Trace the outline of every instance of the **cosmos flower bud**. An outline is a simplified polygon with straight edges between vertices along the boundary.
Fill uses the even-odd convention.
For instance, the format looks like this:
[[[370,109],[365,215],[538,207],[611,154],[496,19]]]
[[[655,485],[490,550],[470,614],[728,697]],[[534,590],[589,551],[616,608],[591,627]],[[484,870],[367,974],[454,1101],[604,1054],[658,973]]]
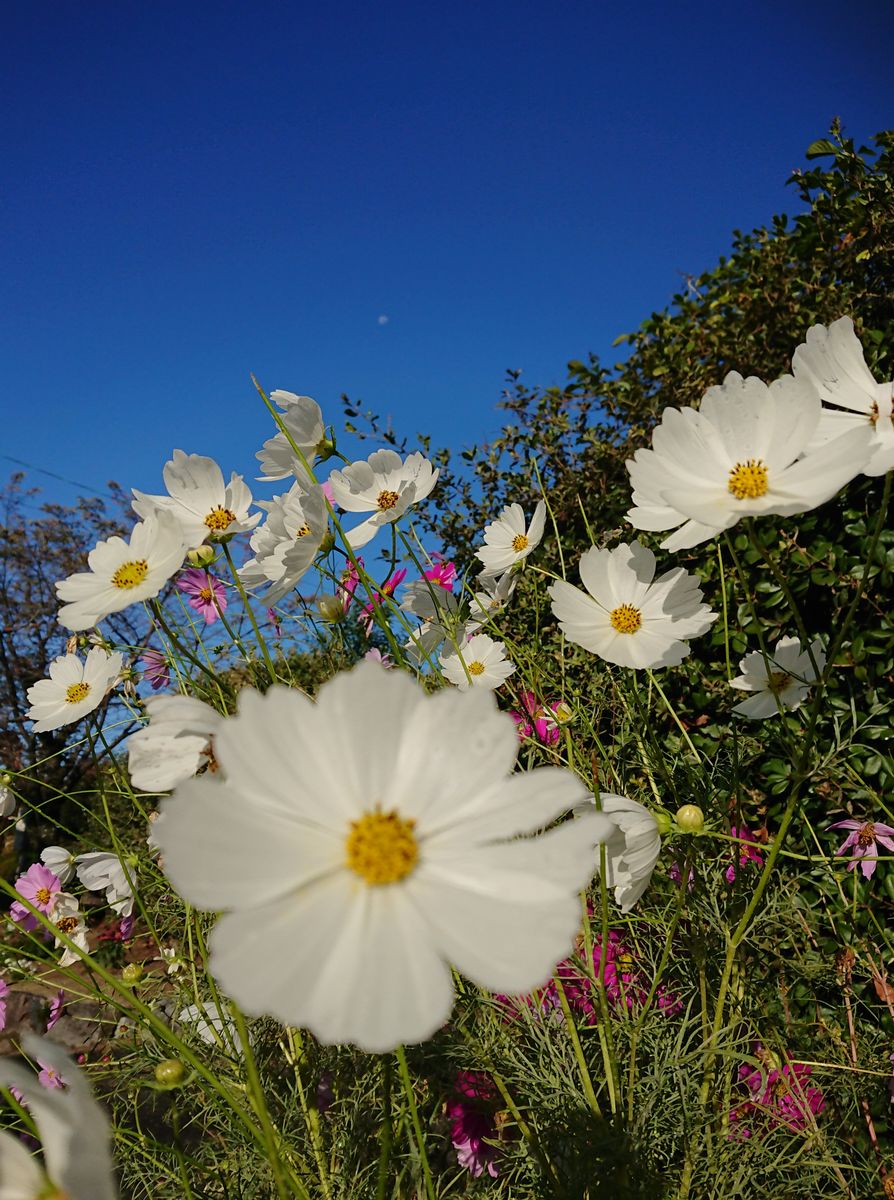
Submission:
[[[183,1063],[177,1059],[163,1059],[156,1065],[154,1073],[156,1082],[163,1086],[171,1088],[179,1086],[185,1077],[186,1071]]]
[[[324,437],[316,444],[314,451],[321,461],[327,461],[336,451],[336,444],[334,438]]]
[[[208,567],[216,561],[217,555],[214,546],[208,545],[202,545],[197,548],[189,550],[186,556],[191,565],[198,567]]]
[[[657,810],[652,813],[659,833],[662,837],[666,836],[670,833],[672,826],[672,821],[670,815],[666,812],[661,810]]]
[[[343,606],[337,597],[333,595],[323,595],[317,602],[317,606],[319,613],[323,620],[332,623],[337,623],[344,619],[345,613]]]
[[[678,827],[682,832],[693,834],[701,832],[704,826],[704,815],[702,809],[696,805],[688,804],[680,807],[675,814],[675,820]]]
[[[123,969],[121,975],[122,982],[129,987],[135,987],[142,981],[144,973],[143,968],[140,964],[134,963],[129,963]]]

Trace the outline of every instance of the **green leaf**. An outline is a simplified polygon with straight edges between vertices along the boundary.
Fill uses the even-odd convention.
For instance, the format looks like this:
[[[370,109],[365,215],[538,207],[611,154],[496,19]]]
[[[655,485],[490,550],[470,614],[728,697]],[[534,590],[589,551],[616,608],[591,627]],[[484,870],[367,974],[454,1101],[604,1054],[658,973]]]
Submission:
[[[806,158],[811,159],[831,155],[837,155],[838,151],[838,147],[828,139],[820,139],[811,143],[806,152]]]

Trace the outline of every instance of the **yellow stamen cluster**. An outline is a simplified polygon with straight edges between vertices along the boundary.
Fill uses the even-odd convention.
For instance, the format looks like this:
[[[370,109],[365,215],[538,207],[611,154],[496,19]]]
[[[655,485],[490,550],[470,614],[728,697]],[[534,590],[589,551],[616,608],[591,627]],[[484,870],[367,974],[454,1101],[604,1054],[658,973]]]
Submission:
[[[377,809],[363,814],[358,820],[352,822],[345,844],[346,865],[371,886],[376,886],[398,882],[412,872],[418,860],[418,844],[414,833],[415,821],[401,818],[396,810],[384,813]]]
[[[220,533],[225,531],[232,523],[236,521],[236,515],[230,510],[218,504],[204,519],[204,523],[208,529],[214,533]]]
[[[295,532],[295,536],[296,540],[308,535],[311,531],[309,526],[304,522]]]
[[[875,839],[875,826],[872,821],[864,823],[858,832],[857,845],[862,848],[868,847],[874,843]]]
[[[199,590],[199,598],[206,603],[211,603],[213,599],[213,594],[210,587],[206,587]]]
[[[385,489],[380,492],[377,499],[377,506],[380,511],[387,511],[393,509],[397,504],[399,500],[399,493],[392,490]]]
[[[633,634],[640,629],[642,622],[640,610],[634,606],[625,603],[612,610],[610,614],[610,621],[613,627],[617,632],[625,634]]]
[[[764,496],[768,490],[768,477],[767,468],[761,460],[755,459],[751,459],[738,463],[729,471],[728,490],[737,500],[754,499]]]
[[[38,904],[44,905],[48,904],[51,898],[51,892],[46,886],[36,889],[35,898]]]
[[[485,665],[477,660],[468,665],[468,670],[471,675],[475,676],[479,676],[485,672]]]
[[[770,672],[769,678],[772,688],[779,692],[783,690],[790,684],[791,680],[790,674],[784,671]]]
[[[527,549],[529,544],[529,540],[525,534],[518,534],[513,539],[511,545],[512,550],[516,553],[519,553]]]
[[[56,928],[67,935],[73,933],[77,928],[79,923],[77,918],[73,916],[64,916],[56,922]]]
[[[149,568],[147,560],[133,560],[122,564],[114,573],[111,580],[114,587],[126,590],[137,587],[146,579]]]
[[[91,689],[90,685],[84,682],[80,682],[71,685],[67,688],[65,697],[67,702],[73,704],[79,703],[87,698],[90,693]]]

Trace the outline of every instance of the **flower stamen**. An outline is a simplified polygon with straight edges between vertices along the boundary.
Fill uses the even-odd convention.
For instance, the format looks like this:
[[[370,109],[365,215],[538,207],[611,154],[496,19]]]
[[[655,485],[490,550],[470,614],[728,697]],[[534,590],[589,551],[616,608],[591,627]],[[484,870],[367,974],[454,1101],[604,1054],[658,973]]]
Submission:
[[[513,551],[519,553],[528,548],[529,540],[525,534],[518,534],[513,539],[511,545]]]
[[[468,670],[471,675],[475,676],[479,676],[485,672],[485,665],[477,660],[468,665]]]
[[[641,611],[634,606],[625,603],[612,610],[610,614],[610,621],[613,627],[618,633],[627,634],[632,634],[638,631],[642,624]]]
[[[148,560],[135,560],[123,563],[114,573],[111,580],[112,585],[117,588],[127,590],[137,587],[145,580],[148,573]]]
[[[768,490],[768,474],[766,465],[760,459],[749,459],[744,462],[737,463],[729,472],[728,490],[737,500],[754,499],[764,496]]]
[[[212,511],[208,513],[204,519],[204,523],[208,529],[214,533],[219,533],[223,532],[237,519],[235,513],[221,505],[217,505]]]
[[[68,703],[75,704],[82,702],[90,693],[91,689],[90,685],[84,682],[81,682],[71,685],[66,689],[65,698]]]
[[[383,489],[379,494],[377,498],[377,506],[379,511],[387,511],[393,509],[397,504],[399,500],[399,493],[395,491],[387,489]]]
[[[370,885],[376,886],[398,882],[412,872],[418,862],[418,845],[414,832],[415,820],[401,818],[395,809],[386,813],[376,810],[364,813],[358,820],[351,822],[351,828],[345,843],[346,865]]]

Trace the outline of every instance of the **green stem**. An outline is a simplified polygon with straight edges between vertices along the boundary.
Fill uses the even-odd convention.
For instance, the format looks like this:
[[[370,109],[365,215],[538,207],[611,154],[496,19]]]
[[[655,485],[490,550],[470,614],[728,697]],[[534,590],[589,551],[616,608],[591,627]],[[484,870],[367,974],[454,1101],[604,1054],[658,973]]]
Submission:
[[[575,1026],[566,995],[561,980],[557,973],[553,978],[578,1067],[582,1086],[590,1109],[600,1121],[604,1121],[604,1116],[599,1105],[577,1030]]]
[[[418,1110],[407,1063],[404,1047],[400,1044],[395,1051],[401,1080],[407,1100],[424,1179],[425,1189],[429,1200],[436,1200],[433,1180],[427,1156]]]
[[[225,542],[222,547],[233,579],[252,626],[269,674],[271,684],[276,683],[277,679],[273,662],[248,597],[235,565],[229,545]]]
[[[383,1121],[381,1137],[381,1148],[378,1169],[378,1178],[376,1196],[377,1200],[385,1200],[393,1141],[391,1092],[392,1088],[392,1063],[389,1055],[383,1059]]]

